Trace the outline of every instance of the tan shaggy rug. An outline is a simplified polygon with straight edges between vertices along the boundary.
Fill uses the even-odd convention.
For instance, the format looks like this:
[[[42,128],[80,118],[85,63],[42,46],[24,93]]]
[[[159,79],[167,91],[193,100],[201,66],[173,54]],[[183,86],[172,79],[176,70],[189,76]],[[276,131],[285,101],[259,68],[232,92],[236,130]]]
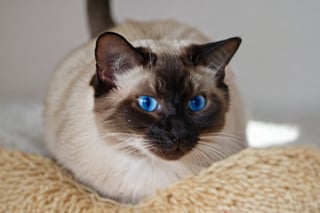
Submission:
[[[320,150],[312,147],[283,147],[281,148],[247,149],[225,160],[216,163],[199,174],[179,181],[167,189],[158,192],[138,205],[133,206],[123,205],[101,197],[75,180],[72,175],[49,159],[39,155],[29,154],[18,151],[0,150],[0,212],[98,212],[237,212],[279,212],[283,213],[290,212],[305,213],[309,212],[320,213]]]

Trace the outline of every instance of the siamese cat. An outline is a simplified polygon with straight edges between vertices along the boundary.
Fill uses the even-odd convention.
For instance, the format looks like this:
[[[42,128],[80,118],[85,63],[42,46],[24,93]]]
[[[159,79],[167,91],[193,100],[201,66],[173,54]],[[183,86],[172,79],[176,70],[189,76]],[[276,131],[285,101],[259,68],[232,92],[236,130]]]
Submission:
[[[49,149],[55,159],[74,174],[78,180],[98,191],[102,195],[126,203],[136,203],[157,191],[164,188],[184,177],[198,174],[202,169],[239,151],[246,147],[246,111],[233,74],[228,64],[240,45],[241,39],[236,37],[214,42],[192,27],[172,20],[144,22],[128,21],[106,31],[68,56],[56,71],[50,83],[46,97],[44,117],[46,142]]]

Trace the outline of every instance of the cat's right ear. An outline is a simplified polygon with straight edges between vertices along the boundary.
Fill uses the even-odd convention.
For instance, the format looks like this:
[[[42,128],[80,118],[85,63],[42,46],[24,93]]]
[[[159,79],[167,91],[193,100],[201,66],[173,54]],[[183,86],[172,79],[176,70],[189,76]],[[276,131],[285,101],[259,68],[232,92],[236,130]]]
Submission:
[[[113,32],[105,32],[99,36],[96,43],[95,54],[97,74],[98,79],[102,82],[106,84],[106,86],[111,88],[115,86],[114,83],[114,79],[115,75],[126,71],[134,67],[142,64],[144,59],[143,55],[125,39],[125,38],[118,34]]]
[[[207,67],[214,71],[215,77],[218,82],[223,82],[225,75],[225,68],[236,52],[239,47],[241,43],[241,38],[237,37],[233,37],[228,39],[220,41],[199,45],[192,45],[188,50],[188,58],[192,61],[194,65],[199,65]]]

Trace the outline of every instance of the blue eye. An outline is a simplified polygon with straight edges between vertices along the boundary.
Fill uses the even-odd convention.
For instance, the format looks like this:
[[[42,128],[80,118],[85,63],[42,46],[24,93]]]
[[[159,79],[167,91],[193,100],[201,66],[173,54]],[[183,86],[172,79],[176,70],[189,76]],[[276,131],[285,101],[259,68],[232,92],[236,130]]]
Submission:
[[[206,101],[205,97],[204,97],[200,95],[196,96],[195,96],[189,100],[188,104],[188,108],[193,111],[196,112],[201,110],[204,109],[205,105],[206,105]]]
[[[149,96],[141,96],[137,99],[139,107],[145,111],[147,112],[151,112],[156,110],[158,106],[158,102],[153,97]]]

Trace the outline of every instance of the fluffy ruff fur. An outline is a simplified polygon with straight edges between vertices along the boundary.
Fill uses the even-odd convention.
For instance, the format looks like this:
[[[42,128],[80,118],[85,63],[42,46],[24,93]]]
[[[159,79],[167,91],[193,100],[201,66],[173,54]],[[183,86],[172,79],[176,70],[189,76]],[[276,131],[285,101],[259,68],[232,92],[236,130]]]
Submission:
[[[214,164],[197,175],[183,179],[166,189],[159,191],[146,199],[140,205],[130,206],[118,203],[100,196],[76,181],[72,175],[52,161],[39,155],[28,154],[18,151],[0,150],[0,212],[49,212],[53,211],[78,213],[79,212],[198,212],[227,212],[231,213],[246,212],[280,212],[285,213],[320,212],[320,150],[314,148],[296,147],[281,148],[247,149],[229,158]]]

